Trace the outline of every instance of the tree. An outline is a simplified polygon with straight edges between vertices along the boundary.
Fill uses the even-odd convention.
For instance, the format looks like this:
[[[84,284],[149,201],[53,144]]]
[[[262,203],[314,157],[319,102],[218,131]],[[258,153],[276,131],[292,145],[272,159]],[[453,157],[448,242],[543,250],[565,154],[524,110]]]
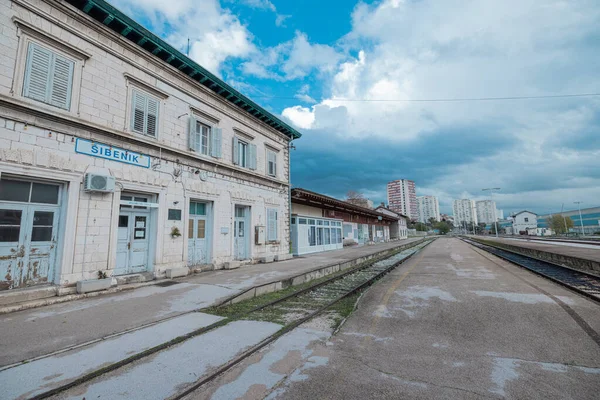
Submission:
[[[419,222],[418,221],[415,225],[415,229],[418,231],[422,231],[427,232],[429,229],[427,225],[423,223]]]
[[[546,219],[548,226],[557,234],[561,234],[568,233],[569,229],[573,228],[574,226],[573,220],[569,217],[565,217],[559,214],[555,214],[557,215],[552,215]]]
[[[365,199],[364,195],[361,193],[357,191],[351,190],[349,190],[346,195],[347,200],[361,200]]]
[[[435,226],[435,225],[437,222],[435,218],[434,217],[430,217],[428,220],[428,222],[431,226]]]
[[[440,221],[442,222],[437,222],[434,224],[434,228],[438,230],[440,234],[445,234],[451,231],[452,229],[452,224],[446,221]]]

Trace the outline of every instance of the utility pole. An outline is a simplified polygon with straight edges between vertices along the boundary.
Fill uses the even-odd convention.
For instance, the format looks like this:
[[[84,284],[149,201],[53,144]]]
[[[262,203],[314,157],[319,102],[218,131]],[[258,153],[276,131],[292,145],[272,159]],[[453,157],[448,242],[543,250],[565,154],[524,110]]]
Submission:
[[[493,201],[493,194],[494,190],[501,190],[501,188],[485,188],[481,190],[484,191],[490,191],[490,196],[492,203]],[[498,238],[498,228],[497,219],[496,210],[494,210],[494,214],[495,216],[494,220],[495,228],[496,238]]]
[[[580,218],[580,222],[582,230],[582,235],[584,235],[585,234],[584,227],[582,220],[581,208],[580,207],[581,202],[579,201],[577,201],[573,203],[578,205],[578,209]]]

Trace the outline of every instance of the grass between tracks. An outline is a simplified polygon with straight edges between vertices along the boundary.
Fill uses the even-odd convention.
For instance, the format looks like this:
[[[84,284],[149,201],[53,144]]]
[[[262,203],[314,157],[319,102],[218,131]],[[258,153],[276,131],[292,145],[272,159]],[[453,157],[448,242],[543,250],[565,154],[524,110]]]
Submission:
[[[264,305],[317,284],[324,281],[344,274],[351,270],[355,270],[393,256],[413,246],[405,247],[398,249],[386,255],[366,261],[349,269],[342,270],[302,284],[293,286],[277,291],[265,294],[233,304],[219,307],[214,306],[201,310],[203,312],[228,318],[233,320],[238,319],[253,319],[248,313],[257,307]],[[339,322],[349,315],[354,306],[356,298],[353,294],[330,308],[340,315]],[[258,319],[285,324],[287,323],[285,316],[277,311],[271,313],[260,313],[264,315]],[[346,299],[350,299],[348,301],[351,306],[346,303]],[[350,307],[350,311],[346,310]]]

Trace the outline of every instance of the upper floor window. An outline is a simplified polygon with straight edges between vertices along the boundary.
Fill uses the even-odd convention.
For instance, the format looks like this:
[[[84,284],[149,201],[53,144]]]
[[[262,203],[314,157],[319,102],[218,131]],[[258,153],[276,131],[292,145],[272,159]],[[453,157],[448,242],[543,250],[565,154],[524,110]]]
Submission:
[[[199,121],[194,117],[192,116],[190,120],[189,145],[190,150],[205,155],[209,155],[218,158],[222,157],[221,156],[222,129],[210,125]]]
[[[137,89],[132,89],[132,101],[131,130],[134,132],[154,137],[157,137],[159,115],[160,101],[154,97]]]
[[[29,43],[28,48],[26,67],[23,88],[23,96],[29,98],[57,107],[67,110],[70,110],[72,86],[74,69],[74,61],[46,48],[34,43]]]
[[[525,217],[524,220],[525,222],[529,222],[529,218],[527,217]]]
[[[267,158],[267,174],[274,177],[277,175],[277,153],[272,150],[268,149],[266,150]]]
[[[242,167],[251,169],[255,171],[257,167],[256,154],[256,145],[246,142],[234,137],[233,140],[233,163]]]

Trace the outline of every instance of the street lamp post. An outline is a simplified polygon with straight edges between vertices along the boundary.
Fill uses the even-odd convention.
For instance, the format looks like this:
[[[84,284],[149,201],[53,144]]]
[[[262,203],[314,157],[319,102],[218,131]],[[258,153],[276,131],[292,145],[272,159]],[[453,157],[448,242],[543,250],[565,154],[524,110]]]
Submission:
[[[577,201],[573,203],[578,205],[578,209],[580,218],[580,222],[582,230],[582,235],[584,235],[585,234],[584,227],[582,220],[581,208],[580,207],[581,202],[579,201]]]
[[[490,196],[492,203],[493,201],[493,194],[494,190],[501,190],[501,188],[484,188],[486,189],[482,189],[482,191],[490,191]],[[495,211],[494,209],[494,213],[495,217],[494,220],[496,237],[498,238],[498,233],[497,216]]]

